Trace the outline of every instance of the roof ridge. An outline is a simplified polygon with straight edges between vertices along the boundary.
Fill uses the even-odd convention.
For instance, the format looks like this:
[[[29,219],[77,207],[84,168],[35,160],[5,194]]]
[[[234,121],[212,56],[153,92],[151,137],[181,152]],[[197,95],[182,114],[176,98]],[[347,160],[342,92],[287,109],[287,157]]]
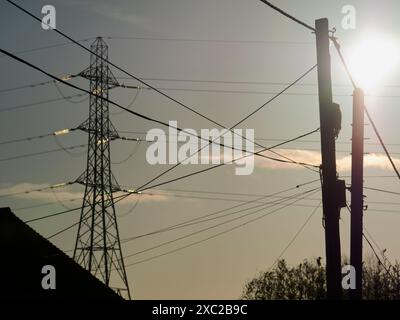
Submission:
[[[63,256],[68,262],[72,263],[76,266],[82,271],[87,274],[90,278],[94,280],[99,284],[100,284],[105,287],[109,290],[114,294],[122,299],[124,299],[119,295],[107,285],[83,267],[63,251],[33,228],[26,223],[13,213],[10,207],[3,207],[5,208],[0,208],[0,212],[1,210],[3,215],[5,213],[10,215],[13,219],[15,219],[19,222],[27,229],[34,233],[38,238],[39,240],[43,241],[60,253],[60,256]]]

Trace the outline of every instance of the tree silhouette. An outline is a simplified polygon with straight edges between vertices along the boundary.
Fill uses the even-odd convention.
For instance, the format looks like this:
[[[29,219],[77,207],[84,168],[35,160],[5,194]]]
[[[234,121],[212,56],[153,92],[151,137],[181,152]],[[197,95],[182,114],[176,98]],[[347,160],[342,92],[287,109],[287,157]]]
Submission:
[[[280,260],[276,263],[275,267],[268,271],[262,272],[257,276],[249,281],[245,284],[241,298],[247,300],[311,300],[326,299],[326,293],[325,268],[321,258],[311,260],[307,259],[296,266],[290,267],[284,259]],[[363,299],[384,300],[400,300],[400,265],[397,261],[394,265],[383,265],[375,260],[367,259],[363,265]],[[348,290],[343,290],[344,297],[348,298]]]

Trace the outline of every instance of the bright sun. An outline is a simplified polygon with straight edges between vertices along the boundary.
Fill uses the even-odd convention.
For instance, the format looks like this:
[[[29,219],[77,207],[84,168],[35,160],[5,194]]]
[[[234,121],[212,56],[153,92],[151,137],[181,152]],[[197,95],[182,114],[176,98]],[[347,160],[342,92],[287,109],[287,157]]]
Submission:
[[[368,93],[376,92],[384,85],[383,81],[393,70],[397,65],[399,61],[399,49],[395,41],[384,36],[373,36],[369,35],[355,47],[350,56],[349,63],[349,68],[358,86]]]

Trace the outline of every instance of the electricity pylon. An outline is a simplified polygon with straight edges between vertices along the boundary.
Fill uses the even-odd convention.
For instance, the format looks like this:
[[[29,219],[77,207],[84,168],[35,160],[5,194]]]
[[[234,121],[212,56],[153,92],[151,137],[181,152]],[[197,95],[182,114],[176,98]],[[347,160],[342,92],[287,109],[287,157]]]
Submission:
[[[102,38],[98,36],[91,46],[90,66],[78,75],[90,80],[90,91],[97,96],[90,95],[89,118],[78,127],[88,133],[87,169],[76,181],[85,186],[84,196],[73,258],[86,269],[124,297],[130,299],[130,292],[122,253],[114,203],[113,193],[121,189],[111,171],[110,150],[110,142],[119,136],[109,118],[109,103],[102,98],[109,99],[109,89],[115,87],[118,83],[108,66],[108,47]]]

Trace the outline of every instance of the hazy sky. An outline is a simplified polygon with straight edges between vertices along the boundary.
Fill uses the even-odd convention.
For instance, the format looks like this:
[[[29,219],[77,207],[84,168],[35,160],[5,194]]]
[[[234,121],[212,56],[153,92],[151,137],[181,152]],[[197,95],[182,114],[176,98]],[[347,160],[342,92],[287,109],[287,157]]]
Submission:
[[[277,14],[257,0],[203,0],[91,1],[87,0],[53,1],[57,14],[57,28],[76,39],[102,37],[134,37],[143,39],[107,39],[110,60],[139,77],[154,79],[148,81],[158,88],[199,90],[165,90],[169,94],[224,125],[231,126],[270,98],[283,87],[281,83],[290,83],[316,63],[314,34]],[[130,285],[135,299],[230,299],[239,297],[244,283],[260,271],[268,269],[321,200],[319,192],[295,206],[291,206],[243,227],[195,246],[127,268]],[[235,176],[233,166],[227,166],[152,190],[139,197],[140,201],[131,213],[124,215],[136,202],[136,198],[117,206],[121,239],[138,235],[238,204],[237,200],[249,200],[319,178],[317,174],[296,166],[282,166],[259,160],[251,176]],[[349,57],[359,44],[369,39],[393,39],[394,46],[398,46],[400,3],[396,1],[352,1],[279,0],[276,4],[310,24],[317,18],[327,17],[336,29],[345,56]],[[255,130],[255,135],[264,145],[273,145],[276,139],[287,139],[317,128],[319,123],[316,75],[315,71],[297,85],[241,126]],[[32,189],[51,184],[73,180],[85,170],[86,160],[84,150],[77,149],[72,156],[62,152],[11,161],[0,161],[0,193]],[[7,112],[0,112],[0,141],[38,135],[80,125],[88,116],[88,100],[75,104],[59,101]],[[4,1],[0,1],[1,48],[15,52],[67,42],[53,31],[44,31],[38,23]],[[391,260],[400,259],[400,245],[396,238],[400,221],[398,196],[364,190],[369,210],[365,214],[366,228]],[[400,88],[399,68],[392,68],[379,84],[378,97],[367,97],[367,104],[383,137],[399,166],[398,128]],[[341,104],[343,123],[337,146],[339,174],[350,184],[349,160],[351,131],[352,90],[335,53],[332,49],[332,71],[335,101]],[[180,127],[197,129],[214,128],[212,124],[149,90],[141,90],[133,106],[134,111],[165,121],[177,120]],[[76,74],[89,65],[89,55],[79,47],[70,44],[18,55],[56,75]],[[57,201],[81,197],[84,188],[78,186],[59,190],[55,198],[51,191],[14,197],[0,198],[0,205],[17,208],[50,202],[55,204],[16,212],[23,220],[63,210]],[[365,186],[398,191],[399,182],[393,177],[393,173],[384,157],[370,126],[366,126],[367,147]],[[308,257],[324,256],[324,237],[320,208],[284,256],[291,264]],[[139,186],[164,170],[169,166],[150,166],[145,159],[147,144],[142,142],[134,156],[124,163],[113,165],[113,172],[121,186]],[[5,57],[0,57],[0,90],[48,80],[45,76]],[[61,97],[53,84],[1,93],[0,109]],[[125,256],[240,215],[241,214],[129,242],[122,247]],[[206,238],[268,212],[264,211],[171,244],[127,259],[128,265]],[[52,137],[33,141],[1,145],[0,159],[59,148]],[[308,142],[288,144],[281,152],[301,161],[318,163],[319,134],[305,138]],[[112,114],[112,122],[119,131],[147,132],[154,124],[127,114]],[[45,237],[75,222],[80,214],[76,212],[31,224]],[[354,31],[341,28],[342,7],[350,4],[356,8],[357,26]],[[135,142],[116,142],[112,145],[112,160],[119,163],[135,149]],[[349,256],[349,213],[341,210],[342,254]],[[112,100],[128,105],[136,91],[116,88],[110,92]],[[76,228],[53,239],[65,251],[73,248]],[[86,143],[87,137],[81,131],[59,138],[64,146]],[[182,166],[161,179],[162,181],[204,168],[204,166]],[[47,1],[17,1],[21,5],[38,15]],[[318,182],[284,194],[289,195],[318,187]],[[182,191],[181,190],[249,194],[245,196]],[[177,81],[170,80],[217,80],[237,83]],[[77,94],[71,88],[59,87],[67,95]],[[88,88],[87,80],[77,79],[74,83]],[[79,206],[80,201],[64,202],[69,207]],[[214,41],[175,41],[170,39],[210,40]],[[124,79],[125,84],[136,85],[136,81]],[[117,77],[126,76],[116,70],[112,70]],[[131,133],[131,138],[144,135]],[[372,251],[364,246],[367,256]],[[229,92],[211,92],[206,90],[217,90]],[[364,69],[372,68],[369,62]],[[92,40],[83,43],[88,46]]]

